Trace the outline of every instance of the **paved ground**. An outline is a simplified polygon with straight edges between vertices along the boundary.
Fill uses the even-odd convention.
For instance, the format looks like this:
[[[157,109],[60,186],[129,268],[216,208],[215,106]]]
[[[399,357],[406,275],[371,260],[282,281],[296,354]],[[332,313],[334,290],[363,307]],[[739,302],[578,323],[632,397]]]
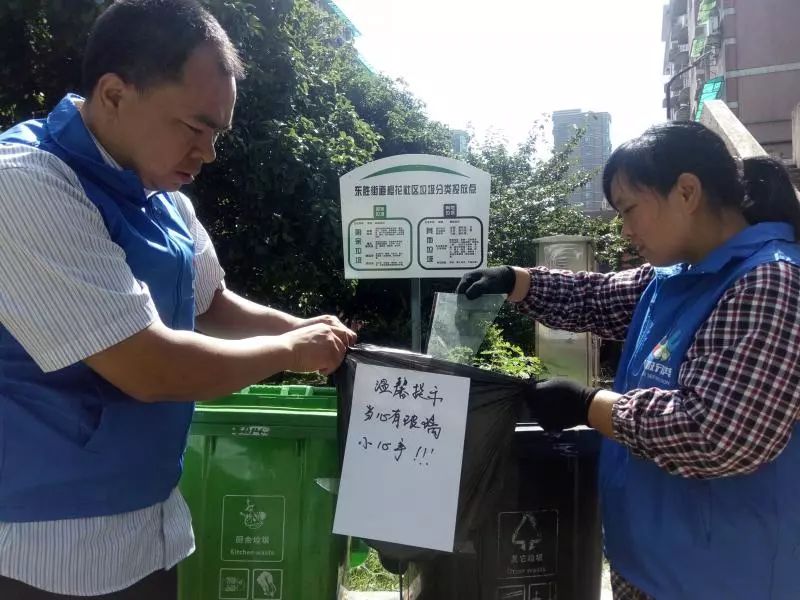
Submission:
[[[398,600],[399,592],[349,592],[346,600]],[[611,591],[604,589],[601,596],[601,600],[612,600]]]
[[[398,592],[349,592],[346,600],[399,600],[398,596],[399,596]],[[610,590],[603,589],[602,591],[601,600],[612,600],[612,596]]]
[[[399,592],[348,592],[346,596],[345,600],[399,600]],[[610,578],[607,563],[604,563],[602,582],[601,595],[600,600],[612,600],[612,595],[610,585]]]
[[[399,592],[349,592],[345,600],[399,600]],[[604,578],[603,586],[600,600],[612,600],[612,594],[607,579]]]

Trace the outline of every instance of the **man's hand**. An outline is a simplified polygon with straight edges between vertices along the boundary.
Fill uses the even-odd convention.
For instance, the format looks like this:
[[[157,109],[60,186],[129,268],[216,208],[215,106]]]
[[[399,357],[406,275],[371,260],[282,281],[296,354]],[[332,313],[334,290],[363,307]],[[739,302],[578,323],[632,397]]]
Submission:
[[[590,388],[572,380],[564,379],[553,379],[537,384],[532,396],[528,403],[533,417],[540,426],[546,431],[557,432],[581,425],[588,425],[589,408],[595,396],[601,390],[597,388]]]
[[[464,274],[456,289],[456,293],[460,294],[464,293],[469,300],[474,300],[485,294],[510,294],[514,289],[516,281],[516,276],[512,267],[508,266],[502,266],[475,270]]]
[[[286,333],[280,336],[290,352],[290,362],[288,370],[298,372],[308,372],[319,371],[326,375],[335,371],[342,362],[348,346],[348,340],[355,334],[342,325],[336,326],[323,323],[315,323]]]
[[[277,336],[312,324],[323,323],[334,327],[347,329],[351,338],[350,344],[355,344],[355,334],[343,325],[337,317],[330,315],[324,315],[308,319],[302,319],[275,309],[248,300],[227,289],[216,291],[213,301],[207,311],[196,318],[197,329],[208,336],[226,339],[242,339],[257,336]]]
[[[293,329],[295,330],[317,324],[324,324],[336,329],[338,331],[344,331],[346,339],[346,344],[348,347],[354,345],[357,340],[357,334],[349,328],[344,325],[337,316],[329,315],[322,315],[307,319],[300,319],[298,325]]]

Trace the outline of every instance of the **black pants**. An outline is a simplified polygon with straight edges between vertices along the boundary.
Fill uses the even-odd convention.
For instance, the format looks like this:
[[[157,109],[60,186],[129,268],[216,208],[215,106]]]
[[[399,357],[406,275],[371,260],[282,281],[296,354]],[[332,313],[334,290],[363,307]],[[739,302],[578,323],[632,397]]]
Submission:
[[[176,568],[169,571],[159,570],[129,588],[110,594],[88,597],[97,600],[177,600],[177,581]],[[86,600],[87,596],[76,596],[55,594],[37,589],[18,581],[0,576],[0,599],[5,600]]]

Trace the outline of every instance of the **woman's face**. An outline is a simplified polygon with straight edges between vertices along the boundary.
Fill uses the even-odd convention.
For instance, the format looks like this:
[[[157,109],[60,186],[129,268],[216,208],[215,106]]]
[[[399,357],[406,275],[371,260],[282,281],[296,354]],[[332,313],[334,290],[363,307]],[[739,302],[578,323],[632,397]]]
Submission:
[[[618,173],[614,178],[611,185],[612,201],[623,221],[622,234],[630,240],[641,257],[654,266],[669,266],[686,260],[690,243],[690,225],[685,216],[675,190],[664,196],[649,188],[631,185],[624,173]]]

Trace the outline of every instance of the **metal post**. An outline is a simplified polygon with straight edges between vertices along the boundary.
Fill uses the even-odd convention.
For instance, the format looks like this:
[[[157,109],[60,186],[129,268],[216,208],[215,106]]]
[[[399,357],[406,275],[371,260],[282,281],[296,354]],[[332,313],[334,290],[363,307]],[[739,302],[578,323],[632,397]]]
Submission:
[[[667,120],[671,120],[671,91],[670,87],[675,78],[674,77],[668,81],[665,85],[666,103],[666,116]]]
[[[411,316],[412,338],[412,351],[419,353],[421,352],[421,289],[421,279],[414,277],[411,281]]]
[[[688,71],[694,68],[703,60],[711,56],[714,52],[713,50],[705,53],[699,57],[693,62],[673,76],[665,85],[666,105],[667,120],[671,120],[671,86],[674,81]]]

